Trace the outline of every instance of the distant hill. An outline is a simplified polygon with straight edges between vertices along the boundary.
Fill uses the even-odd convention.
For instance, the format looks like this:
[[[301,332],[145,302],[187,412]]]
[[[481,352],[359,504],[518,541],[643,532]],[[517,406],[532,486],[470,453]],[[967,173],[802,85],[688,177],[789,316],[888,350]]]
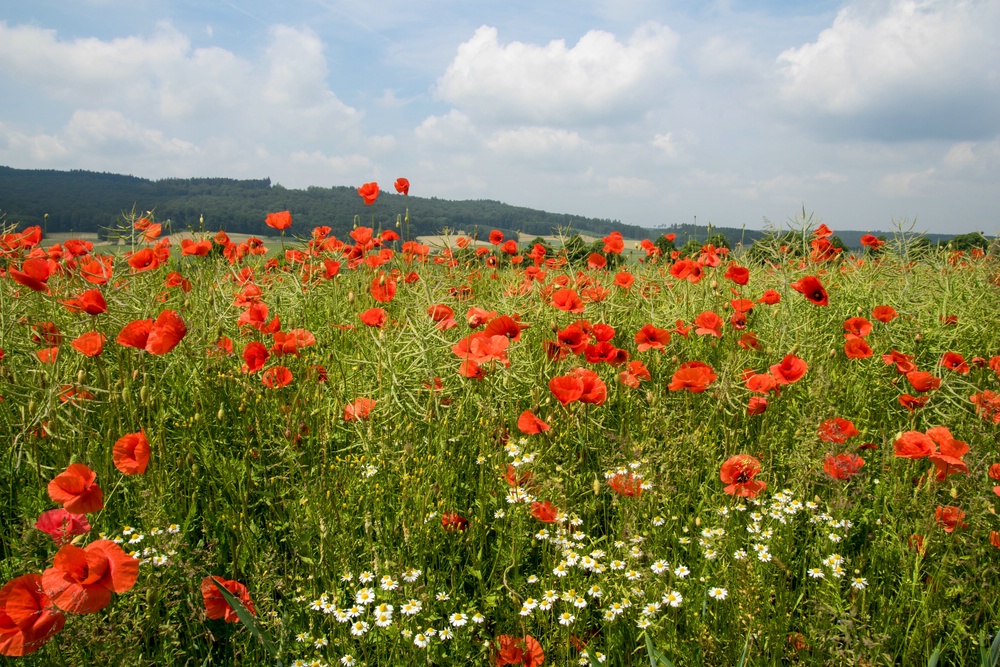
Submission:
[[[293,212],[295,233],[304,234],[319,224],[330,226],[335,234],[343,236],[353,227],[356,217],[363,224],[370,224],[374,213],[376,224],[392,228],[408,208],[410,236],[435,235],[446,229],[484,237],[494,228],[510,236],[515,232],[538,236],[551,235],[559,229],[601,237],[618,230],[626,239],[656,238],[667,233],[675,234],[678,248],[690,239],[703,240],[711,234],[723,234],[732,247],[741,242],[747,247],[767,233],[760,230],[718,228],[686,224],[650,229],[621,223],[617,220],[582,217],[514,206],[491,200],[456,201],[401,195],[383,190],[373,207],[366,207],[354,187],[290,189],[271,183],[270,179],[237,180],[225,178],[162,179],[155,181],[128,175],[85,171],[23,170],[0,166],[0,223],[43,226],[47,232],[100,232],[114,225],[124,212],[154,211],[157,221],[169,224],[169,231],[200,230],[267,235],[275,232],[263,223],[268,212],[289,210]],[[866,232],[835,230],[847,248],[860,248],[860,237]],[[926,234],[931,243],[950,239],[947,235]]]

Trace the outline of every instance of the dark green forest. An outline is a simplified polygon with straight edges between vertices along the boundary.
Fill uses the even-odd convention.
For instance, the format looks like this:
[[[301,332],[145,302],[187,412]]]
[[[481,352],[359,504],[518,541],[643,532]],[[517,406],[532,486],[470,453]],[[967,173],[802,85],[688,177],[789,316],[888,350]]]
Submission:
[[[518,207],[491,200],[450,200],[398,195],[387,182],[373,207],[365,206],[355,187],[288,189],[266,178],[249,180],[222,178],[163,179],[154,181],[134,176],[86,171],[24,170],[0,166],[0,223],[22,227],[39,224],[47,232],[101,232],[114,227],[125,214],[151,212],[167,233],[187,230],[272,235],[276,233],[263,223],[268,212],[290,210],[294,217],[293,233],[304,235],[315,226],[328,225],[335,235],[344,236],[357,222],[384,228],[393,227],[409,212],[409,225],[399,224],[399,234],[409,237],[440,234],[444,229],[485,238],[492,229],[500,229],[508,237],[517,232],[543,237],[561,230],[568,235],[578,233],[601,237],[618,230],[626,239],[656,239],[668,233],[676,234],[675,247],[714,240],[716,245],[749,246],[770,233],[758,230],[679,224],[649,228],[623,224],[617,220],[581,217]],[[836,230],[840,245],[859,250],[863,231]],[[953,239],[950,235],[925,234],[927,243],[945,243]],[[956,240],[967,241],[979,246],[980,234],[957,236]]]

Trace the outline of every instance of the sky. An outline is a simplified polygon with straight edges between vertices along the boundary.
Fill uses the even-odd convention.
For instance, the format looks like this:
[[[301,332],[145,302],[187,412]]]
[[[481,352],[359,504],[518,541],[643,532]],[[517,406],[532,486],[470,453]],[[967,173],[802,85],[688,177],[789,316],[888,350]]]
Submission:
[[[457,200],[487,199],[560,213],[611,219],[648,228],[688,223],[755,229],[787,225],[805,213],[835,229],[1000,234],[1000,47],[1000,0],[331,0],[0,0],[0,165],[29,169],[86,169],[150,178],[185,177],[265,178],[289,188],[356,186],[375,180],[386,190],[398,176],[410,179],[412,195]]]

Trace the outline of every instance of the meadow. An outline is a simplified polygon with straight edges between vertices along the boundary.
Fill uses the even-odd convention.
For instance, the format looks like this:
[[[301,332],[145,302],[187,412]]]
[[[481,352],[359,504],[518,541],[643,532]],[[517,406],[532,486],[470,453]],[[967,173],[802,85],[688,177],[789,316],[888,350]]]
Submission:
[[[151,216],[121,221],[128,246],[114,253],[73,238],[49,244],[37,229],[6,229],[0,238],[0,468],[0,653],[8,664],[41,665],[788,665],[995,665],[1000,647],[1000,534],[1000,317],[1000,260],[995,252],[958,253],[872,238],[858,255],[831,249],[826,225],[803,224],[793,244],[761,246],[753,254],[705,246],[689,257],[608,235],[603,251],[574,266],[553,249],[486,235],[476,240],[444,233],[433,246],[406,239],[405,223],[362,219],[341,239],[327,228],[295,229],[293,212],[260,213],[281,237],[231,240],[223,232],[165,244]]]

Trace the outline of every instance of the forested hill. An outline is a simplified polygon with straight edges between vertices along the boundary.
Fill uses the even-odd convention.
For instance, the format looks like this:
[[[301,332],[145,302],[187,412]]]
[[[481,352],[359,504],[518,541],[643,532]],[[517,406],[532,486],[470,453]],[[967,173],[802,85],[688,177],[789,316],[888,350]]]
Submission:
[[[600,237],[616,230],[628,239],[656,238],[667,233],[675,234],[678,247],[690,240],[725,237],[728,246],[742,242],[747,247],[767,233],[760,230],[676,224],[650,229],[609,220],[554,213],[514,206],[491,200],[454,201],[395,194],[390,183],[382,183],[383,189],[373,208],[365,206],[355,187],[288,189],[268,179],[241,180],[218,178],[162,179],[156,181],[125,175],[85,171],[25,170],[0,166],[0,224],[42,225],[46,232],[100,232],[114,226],[124,213],[153,211],[156,220],[171,232],[198,230],[270,235],[275,233],[263,223],[268,212],[291,210],[294,220],[293,232],[304,235],[315,226],[328,225],[336,235],[344,236],[353,226],[356,215],[362,224],[371,224],[373,212],[376,225],[391,226],[408,210],[410,218],[409,236],[436,235],[446,229],[484,237],[494,228],[510,236],[516,231],[534,236],[547,236],[559,230]],[[836,230],[844,247],[859,249],[862,231]],[[928,242],[946,242],[951,236],[926,234]]]
[[[395,194],[391,183],[384,183],[379,198],[371,208],[366,206],[354,187],[290,189],[271,183],[270,179],[242,180],[220,178],[164,179],[156,181],[124,175],[83,171],[25,170],[0,167],[0,211],[6,212],[6,222],[28,225],[45,223],[47,232],[96,232],[113,225],[123,212],[153,210],[157,221],[170,221],[172,230],[199,229],[201,218],[205,230],[260,234],[274,233],[263,223],[268,212],[291,210],[296,231],[303,233],[315,226],[328,225],[339,235],[351,229],[357,215],[363,224],[370,224],[374,212],[376,224],[391,225],[409,209],[411,235],[438,235],[444,228],[472,233],[477,228],[484,237],[492,228],[544,236],[561,227],[600,237],[617,230],[630,239],[647,237],[650,231],[616,221],[545,212],[488,200],[452,201]]]

